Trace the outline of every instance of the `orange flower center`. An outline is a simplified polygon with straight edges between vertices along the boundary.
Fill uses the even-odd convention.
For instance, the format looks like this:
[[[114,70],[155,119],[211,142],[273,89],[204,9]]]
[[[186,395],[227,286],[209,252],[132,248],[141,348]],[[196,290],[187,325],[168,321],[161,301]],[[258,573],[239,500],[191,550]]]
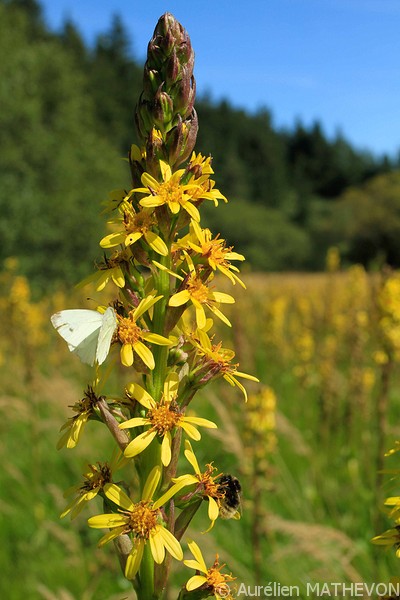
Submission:
[[[134,213],[125,213],[124,220],[125,227],[127,233],[140,232],[144,234],[154,225],[154,219],[152,215],[143,211],[136,214]]]
[[[218,475],[213,477],[212,475],[216,468],[211,465],[213,464],[207,464],[207,470],[203,473],[197,476],[200,482],[204,487],[204,495],[213,497],[215,499],[221,498],[225,495],[224,492],[221,492],[221,486],[215,483],[214,479],[220,476]]]
[[[182,187],[178,184],[172,180],[162,183],[157,191],[157,195],[162,199],[163,203],[170,204],[175,203],[184,204],[187,199],[184,195]]]
[[[87,413],[92,414],[97,403],[99,399],[96,395],[93,389],[89,385],[88,388],[84,393],[84,398],[77,402],[71,407],[78,414],[72,419],[78,418],[79,415]]]
[[[135,503],[133,510],[130,512],[129,525],[132,531],[139,537],[146,539],[148,539],[151,532],[157,524],[157,518],[160,510],[155,510],[151,508],[151,503],[142,501],[136,504]]]
[[[147,416],[151,423],[153,427],[157,432],[161,436],[175,427],[181,418],[181,414],[176,406],[172,408],[170,404],[161,402],[157,404],[155,408],[149,409]]]
[[[200,278],[195,275],[191,275],[188,280],[186,285],[189,292],[190,296],[196,300],[200,303],[203,304],[207,302],[208,298],[209,291],[206,285],[202,282]]]
[[[142,329],[136,325],[136,322],[133,318],[132,313],[129,313],[128,317],[119,317],[118,336],[122,344],[134,344],[141,339]]]
[[[85,475],[86,480],[81,487],[81,493],[86,493],[91,490],[102,488],[105,484],[111,481],[112,476],[110,468],[107,463],[98,463],[98,466],[94,465],[89,465],[91,471]]]
[[[217,591],[222,595],[222,593],[229,594],[229,588],[226,581],[231,581],[234,579],[229,575],[224,575],[219,571],[226,565],[219,565],[219,558],[217,554],[214,564],[207,572],[207,581],[208,585]]]
[[[225,266],[229,266],[229,262],[225,258],[226,253],[230,251],[230,250],[224,247],[224,240],[217,238],[213,240],[207,240],[202,246],[202,254],[209,259],[209,261],[219,265]]]
[[[207,352],[205,355],[208,361],[212,366],[213,369],[217,370],[218,373],[234,373],[237,369],[238,363],[232,365],[231,360],[234,358],[235,354],[232,350],[228,349],[222,348],[222,343],[220,343],[213,345],[211,351]]]

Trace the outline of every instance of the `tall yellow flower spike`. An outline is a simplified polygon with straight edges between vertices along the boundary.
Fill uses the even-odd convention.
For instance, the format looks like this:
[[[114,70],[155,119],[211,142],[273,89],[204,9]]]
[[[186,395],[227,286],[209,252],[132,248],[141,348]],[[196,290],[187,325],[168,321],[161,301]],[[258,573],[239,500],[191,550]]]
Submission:
[[[161,453],[161,459],[164,466],[168,466],[171,460],[171,450],[172,438],[171,431],[175,428],[182,428],[193,440],[199,440],[201,435],[196,426],[200,426],[208,428],[217,428],[216,423],[200,417],[185,416],[176,402],[179,380],[176,373],[170,372],[165,382],[163,397],[160,402],[156,402],[144,388],[135,383],[127,387],[128,394],[148,410],[145,417],[135,417],[119,425],[121,429],[140,427],[149,427],[145,431],[137,436],[133,441],[129,443],[124,452],[126,457],[131,458],[141,453],[158,436],[162,438]]]
[[[169,579],[171,557],[182,562],[184,537],[202,502],[207,502],[210,529],[218,526],[218,518],[236,518],[241,488],[237,478],[217,472],[211,458],[201,470],[189,440],[201,440],[201,427],[210,432],[218,425],[201,414],[201,405],[196,404],[196,393],[212,380],[222,377],[248,397],[238,378],[257,381],[255,377],[238,371],[234,352],[214,343],[213,322],[209,313],[230,327],[231,323],[220,307],[236,301],[230,294],[218,291],[218,276],[225,276],[230,284],[245,286],[232,262],[245,260],[220,237],[200,225],[202,204],[210,200],[215,206],[228,200],[215,185],[210,158],[193,152],[199,125],[195,108],[194,54],[188,34],[170,13],[160,18],[148,47],[143,89],[136,107],[135,117],[140,143],[128,150],[128,161],[131,177],[129,187],[112,190],[105,204],[110,229],[100,241],[104,256],[95,273],[86,278],[80,285],[94,285],[98,293],[107,289],[107,298],[99,312],[84,309],[64,310],[51,320],[80,360],[96,366],[95,383],[88,387],[84,397],[72,407],[75,414],[63,427],[58,447],[74,448],[85,432],[89,419],[100,423],[112,437],[116,450],[110,462],[90,462],[81,484],[70,489],[66,495],[73,496],[61,514],[76,517],[89,503],[102,502],[104,512],[88,518],[88,526],[108,530],[99,541],[100,547],[112,540],[125,576],[131,582],[138,600],[161,600]],[[199,571],[180,589],[179,600],[186,600],[194,592],[198,600],[209,596],[231,598],[230,575],[223,575],[218,560],[208,569],[197,545],[189,542],[195,561],[185,561],[186,565]],[[228,482],[234,483],[237,496],[228,504]],[[186,474],[180,458],[183,451],[193,471]],[[112,348],[119,349],[120,363],[115,358]]]

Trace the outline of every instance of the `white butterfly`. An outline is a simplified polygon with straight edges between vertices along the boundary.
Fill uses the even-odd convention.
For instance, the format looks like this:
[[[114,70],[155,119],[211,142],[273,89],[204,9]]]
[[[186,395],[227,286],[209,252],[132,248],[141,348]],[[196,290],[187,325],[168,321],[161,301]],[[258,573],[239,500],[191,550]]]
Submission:
[[[81,361],[93,366],[95,361],[100,365],[104,362],[109,352],[112,339],[114,333],[117,328],[117,320],[115,312],[112,307],[108,307],[103,315],[96,310],[82,309],[71,309],[58,312],[51,316],[51,321],[54,327],[67,343],[70,351],[77,354]]]

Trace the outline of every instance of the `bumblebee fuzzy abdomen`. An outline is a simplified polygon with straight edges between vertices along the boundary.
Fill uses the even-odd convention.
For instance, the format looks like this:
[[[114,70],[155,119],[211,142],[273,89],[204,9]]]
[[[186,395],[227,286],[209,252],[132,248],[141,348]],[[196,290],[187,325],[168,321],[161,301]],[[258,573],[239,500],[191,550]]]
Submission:
[[[241,502],[240,494],[241,492],[241,486],[239,481],[237,478],[230,475],[223,475],[219,480],[219,488],[224,494],[220,501],[219,513],[221,518],[223,519],[240,518],[239,510]]]

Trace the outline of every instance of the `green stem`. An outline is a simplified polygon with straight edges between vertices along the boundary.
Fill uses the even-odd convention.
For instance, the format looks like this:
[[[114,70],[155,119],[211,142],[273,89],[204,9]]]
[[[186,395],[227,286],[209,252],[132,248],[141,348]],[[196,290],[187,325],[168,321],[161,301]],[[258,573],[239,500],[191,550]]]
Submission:
[[[170,289],[169,274],[164,271],[160,271],[157,280],[157,295],[164,296],[154,305],[153,332],[162,335],[164,334],[166,310],[169,301]],[[154,346],[153,354],[155,361],[155,367],[152,374],[152,392],[153,398],[157,401],[160,399],[166,375],[167,362],[169,349],[168,346]],[[160,263],[169,268],[169,255],[161,258]]]
[[[143,556],[141,563],[140,570],[140,586],[138,586],[137,593],[138,600],[155,600],[156,598],[154,591],[154,560],[152,556],[149,543],[146,543]]]
[[[156,279],[156,294],[163,297],[154,305],[153,325],[152,329],[153,333],[163,335],[164,332],[166,311],[170,293],[169,273],[161,270]],[[153,354],[155,362],[155,367],[152,373],[152,376],[148,383],[149,390],[156,402],[160,401],[166,376],[169,347],[155,345],[153,349]],[[159,594],[155,593],[154,584],[154,560],[152,556],[149,544],[146,543],[140,569],[140,588],[138,591],[138,600],[155,600],[159,598]],[[160,454],[161,446],[154,440],[150,445],[142,454],[140,462],[140,476],[142,489],[152,468],[156,465],[161,465],[161,458]],[[162,257],[160,261],[164,266],[169,267],[170,259],[169,254],[165,257]]]

